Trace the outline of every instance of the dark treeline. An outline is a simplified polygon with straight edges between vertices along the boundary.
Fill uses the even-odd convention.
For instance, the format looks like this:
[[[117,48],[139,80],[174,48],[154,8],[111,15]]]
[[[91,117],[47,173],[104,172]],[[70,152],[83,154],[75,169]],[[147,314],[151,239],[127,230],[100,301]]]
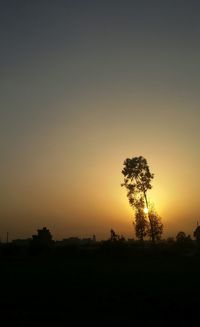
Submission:
[[[175,238],[169,237],[166,239],[160,240],[155,243],[150,240],[143,240],[127,239],[122,235],[118,235],[112,228],[110,231],[110,236],[107,240],[101,241],[96,241],[95,234],[90,238],[81,239],[77,237],[71,237],[58,241],[54,241],[50,231],[45,227],[38,230],[36,235],[34,235],[29,239],[17,239],[7,243],[0,243],[0,259],[10,258],[17,259],[15,258],[30,257],[44,255],[60,256],[61,255],[88,255],[105,256],[114,255],[133,256],[156,255],[154,256],[162,255],[173,256],[177,255],[186,256],[198,256],[200,253],[200,226],[198,226],[194,231],[193,235],[195,239],[192,239],[190,235],[186,235],[183,231],[178,232]]]
[[[191,240],[184,233],[180,233],[176,240],[170,239],[158,242],[126,240],[111,230],[109,240],[97,242],[94,237],[87,239],[70,238],[59,242],[53,241],[50,231],[44,228],[29,240],[20,240],[0,245],[0,263],[1,285],[0,310],[1,320],[9,326],[15,325],[26,326],[118,326],[192,326],[198,319],[200,284],[200,248],[198,240]]]

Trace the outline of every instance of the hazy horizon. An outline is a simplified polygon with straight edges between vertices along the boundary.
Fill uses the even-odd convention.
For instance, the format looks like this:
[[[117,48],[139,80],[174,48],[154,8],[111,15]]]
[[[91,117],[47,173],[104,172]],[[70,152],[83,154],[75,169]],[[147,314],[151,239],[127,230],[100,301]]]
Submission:
[[[85,237],[95,234],[98,239],[108,238],[111,228],[127,237],[133,237],[133,211],[129,205],[125,190],[119,185],[124,181],[121,172],[125,158],[141,155],[146,158],[151,170],[155,175],[149,195],[162,219],[164,226],[164,237],[176,235],[180,229],[192,235],[200,215],[199,197],[200,135],[199,123],[200,119],[199,67],[200,47],[199,39],[200,25],[199,15],[200,5],[195,1],[114,1],[79,1],[10,1],[2,0],[0,6],[0,34],[1,38],[0,75],[1,94],[0,101],[1,166],[0,237],[4,241],[8,230],[12,239],[32,236],[39,227],[47,226],[56,240],[69,236]]]

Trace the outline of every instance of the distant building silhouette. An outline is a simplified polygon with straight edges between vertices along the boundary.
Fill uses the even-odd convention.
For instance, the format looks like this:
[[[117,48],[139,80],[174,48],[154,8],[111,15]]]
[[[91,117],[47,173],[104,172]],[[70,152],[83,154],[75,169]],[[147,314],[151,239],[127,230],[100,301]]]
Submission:
[[[61,241],[56,242],[58,243],[58,244],[63,246],[70,245],[79,245],[81,240],[77,237],[68,237],[70,238],[66,238]]]
[[[33,240],[30,238],[26,238],[28,239],[16,239],[12,240],[12,244],[19,246],[27,246],[31,244],[29,243]]]
[[[82,239],[78,237],[72,237],[66,238],[61,241],[57,241],[56,244],[59,246],[78,245],[76,246],[83,245],[90,245],[96,243],[96,236],[94,235],[93,234],[92,238],[82,238]]]
[[[41,228],[43,229],[39,229],[37,230],[38,234],[37,235],[33,235],[32,238],[32,242],[34,245],[43,246],[50,246],[54,243],[52,239],[52,236],[49,230],[45,227]]]

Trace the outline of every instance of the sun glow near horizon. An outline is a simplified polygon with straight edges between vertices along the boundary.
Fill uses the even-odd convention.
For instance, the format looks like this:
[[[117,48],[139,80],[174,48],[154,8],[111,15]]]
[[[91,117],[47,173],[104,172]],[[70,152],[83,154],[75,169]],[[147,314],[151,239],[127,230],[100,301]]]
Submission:
[[[191,7],[190,1],[181,5],[183,10],[176,11],[175,6],[166,1],[168,10],[163,10],[163,4],[158,4],[156,11],[149,0],[144,6],[127,0],[126,6],[123,1],[114,6],[114,1],[102,1],[100,6],[94,1],[90,1],[83,11],[83,1],[69,1],[69,6],[59,1],[45,7],[39,2],[28,2],[27,6],[15,7],[5,1],[2,10],[2,60],[3,82],[1,86],[0,108],[2,113],[0,123],[1,141],[1,185],[0,228],[3,234],[8,230],[25,235],[25,231],[35,229],[35,223],[55,227],[55,235],[61,235],[70,232],[88,231],[100,234],[115,228],[126,234],[133,233],[132,224],[134,212],[130,206],[124,189],[120,186],[123,181],[121,172],[124,159],[141,155],[146,158],[151,172],[155,174],[152,184],[153,188],[147,192],[148,202],[153,203],[158,214],[162,217],[166,234],[179,229],[189,231],[200,216],[199,197],[200,135],[199,84],[200,80],[199,67],[200,46],[198,42],[200,21],[196,11],[187,10]]]

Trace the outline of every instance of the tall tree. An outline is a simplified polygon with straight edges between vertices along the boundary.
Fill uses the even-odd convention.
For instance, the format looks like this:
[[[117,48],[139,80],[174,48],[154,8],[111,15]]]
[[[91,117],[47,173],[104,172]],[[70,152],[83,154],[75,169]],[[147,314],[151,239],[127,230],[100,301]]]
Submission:
[[[139,157],[127,158],[124,162],[124,166],[122,172],[124,176],[124,183],[121,185],[126,187],[127,191],[127,196],[129,200],[130,205],[136,210],[136,213],[140,211],[140,210],[144,210],[148,218],[150,226],[151,232],[151,237],[153,242],[155,242],[155,234],[153,231],[153,223],[149,216],[148,210],[149,206],[147,195],[147,191],[152,188],[151,182],[154,176],[150,171],[147,161],[144,157],[140,156]]]

